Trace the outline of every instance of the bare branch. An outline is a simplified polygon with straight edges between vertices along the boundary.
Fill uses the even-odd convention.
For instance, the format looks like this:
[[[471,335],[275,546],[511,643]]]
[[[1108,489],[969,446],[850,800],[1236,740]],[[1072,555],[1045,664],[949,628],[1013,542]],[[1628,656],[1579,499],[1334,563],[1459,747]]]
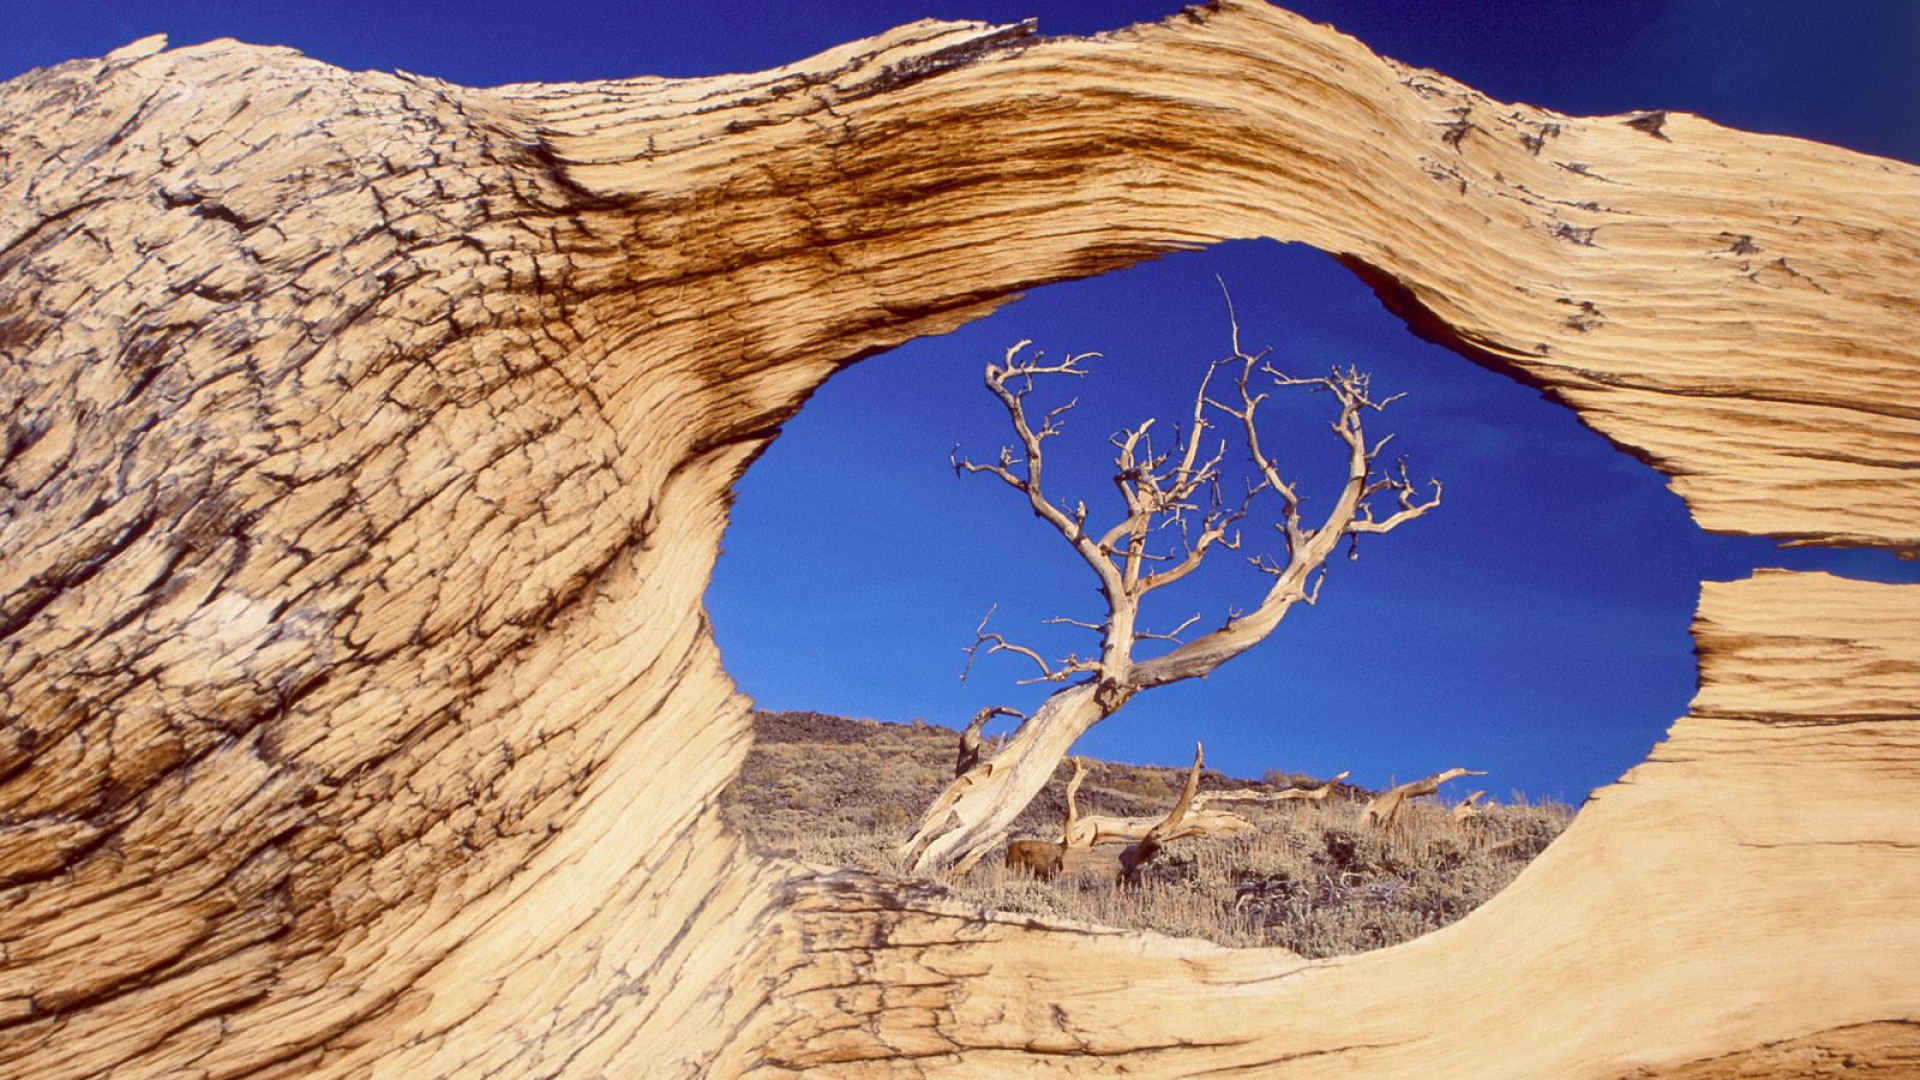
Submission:
[[[1075,847],[1075,832],[1079,816],[1076,801],[1076,796],[1086,773],[1084,760],[1079,757],[1072,758],[1073,774],[1066,787],[1066,809],[1062,843],[1065,848]]]
[[[1157,816],[1118,817],[1083,813],[1078,819],[1075,838],[1076,846],[1086,847],[1117,842],[1136,843],[1164,819]],[[1184,820],[1183,830],[1187,835],[1213,838],[1237,836],[1257,829],[1256,825],[1245,818],[1227,811],[1204,808],[1210,795],[1229,796],[1232,792],[1199,793]]]
[[[1201,439],[1211,427],[1205,419],[1208,386],[1214,372],[1219,365],[1215,363],[1208,366],[1194,395],[1194,402],[1181,462],[1175,474],[1183,483],[1189,483],[1188,490],[1193,490],[1190,483],[1195,478],[1205,475],[1211,475],[1224,454],[1225,446],[1224,439],[1220,445],[1220,449],[1210,461],[1196,469],[1195,463],[1198,458]]]
[[[986,626],[998,604],[991,607],[978,626],[974,643],[962,650],[968,658],[960,680],[966,682],[978,651],[982,645],[992,645],[987,651],[989,655],[1000,652],[1011,652],[1028,657],[1040,668],[1043,680],[1056,680],[1055,672],[1037,652],[1027,647],[1007,642],[1000,634],[986,631]]]
[[[1351,774],[1344,770],[1317,787],[1308,789],[1293,788],[1275,794],[1277,800],[1303,800],[1317,802],[1324,801],[1331,793],[1339,782],[1343,781]]]
[[[1133,847],[1122,853],[1120,859],[1123,872],[1128,879],[1136,879],[1144,865],[1154,857],[1165,843],[1195,834],[1183,827],[1195,796],[1203,763],[1203,746],[1196,741],[1196,754],[1181,795],[1170,813]]]
[[[1195,762],[1188,774],[1183,792],[1173,809],[1164,818],[1126,818],[1080,814],[1076,796],[1087,769],[1082,759],[1072,758],[1073,772],[1066,786],[1066,816],[1060,840],[1017,839],[1008,845],[1004,856],[1007,866],[1023,868],[1043,879],[1063,875],[1137,879],[1139,872],[1167,842],[1193,836],[1221,837],[1238,835],[1255,830],[1254,823],[1229,812],[1201,808],[1208,796],[1196,795],[1202,764],[1198,745]]]
[[[950,464],[958,477],[966,473],[984,473],[994,476],[1017,490],[1026,491],[1026,482],[1012,471],[1012,467],[1019,463],[1012,455],[1011,448],[1003,447],[999,463],[981,464],[959,456],[957,443],[950,455]]]
[[[1031,342],[1024,339],[1007,350],[1002,364],[985,366],[984,385],[1001,401],[1016,432],[1024,457],[1016,457],[1011,448],[1004,449],[998,464],[979,464],[955,455],[953,461],[956,471],[989,473],[1026,495],[1033,512],[1062,535],[1095,572],[1108,594],[1120,591],[1118,573],[1102,551],[1085,533],[1086,508],[1080,503],[1070,515],[1046,496],[1043,485],[1042,442],[1061,431],[1060,419],[1074,406],[1073,402],[1047,411],[1036,429],[1030,421],[1025,401],[1039,375],[1083,376],[1087,372],[1079,365],[1100,355],[1092,352],[1071,355],[1057,364],[1044,364],[1042,354],[1023,359],[1019,355]]]
[[[1156,563],[1173,561],[1176,557],[1169,554],[1160,554],[1144,550],[1132,552],[1125,548],[1105,549],[1108,554],[1125,555],[1136,558],[1144,562],[1152,562]]]
[[[1395,824],[1402,809],[1413,798],[1436,794],[1442,784],[1463,776],[1484,776],[1486,772],[1457,768],[1453,768],[1420,780],[1396,786],[1368,803],[1361,814],[1362,822],[1386,830]]]
[[[1200,614],[1195,614],[1187,619],[1172,631],[1164,634],[1151,632],[1144,629],[1137,631],[1136,638],[1142,640],[1159,640],[1173,642],[1177,644],[1181,642],[1179,635],[1200,619]]]
[[[1317,787],[1311,788],[1291,788],[1276,792],[1268,792],[1246,789],[1206,792],[1197,796],[1193,803],[1192,810],[1197,812],[1217,801],[1245,801],[1268,802],[1305,801],[1322,802],[1335,790],[1338,784],[1351,774],[1347,771],[1342,771]]]
[[[1247,514],[1253,500],[1265,486],[1264,482],[1259,486],[1250,485],[1247,494],[1237,508],[1222,508],[1219,503],[1216,484],[1212,496],[1213,506],[1202,523],[1200,536],[1186,545],[1186,554],[1177,564],[1149,576],[1139,582],[1137,592],[1141,595],[1181,580],[1199,566],[1210,549],[1216,545],[1229,550],[1237,550],[1241,543],[1237,531],[1229,540],[1227,532]],[[1206,465],[1208,483],[1212,485],[1220,455]]]
[[[1083,361],[1099,358],[1100,354],[1092,352],[1071,355],[1057,364],[1043,364],[1044,354],[1036,351],[1031,359],[1015,360],[1031,343],[1031,339],[1023,339],[1007,349],[1002,366],[988,365],[988,380],[1003,386],[1016,378],[1024,384],[1015,394],[1023,398],[1032,388],[1034,376],[1053,374],[1081,377],[1087,372],[1079,366]]]
[[[1237,316],[1231,296],[1222,276],[1216,274],[1216,281],[1220,286],[1226,305],[1231,334],[1231,346],[1235,356],[1243,355],[1239,337],[1240,330],[1237,320]]]
[[[1016,680],[1016,685],[1032,685],[1040,683],[1064,683],[1076,675],[1101,673],[1104,669],[1099,660],[1083,658],[1070,654],[1055,667],[1051,674]]]
[[[1488,774],[1482,770],[1472,770],[1456,767],[1404,786],[1408,789],[1409,796],[1420,796],[1436,794],[1439,786],[1454,779],[1466,776],[1483,776]]]
[[[1440,504],[1443,490],[1441,482],[1436,479],[1430,481],[1432,492],[1431,498],[1423,502],[1416,499],[1415,486],[1408,477],[1405,461],[1401,460],[1397,465],[1396,474],[1376,481],[1365,489],[1368,495],[1383,491],[1394,491],[1399,509],[1387,519],[1375,521],[1370,503],[1360,503],[1358,516],[1348,527],[1349,533],[1386,533],[1410,520],[1419,517]]]
[[[1261,489],[1272,489],[1282,501],[1282,520],[1280,527],[1289,555],[1303,543],[1300,512],[1300,498],[1295,487],[1283,478],[1277,466],[1263,448],[1256,419],[1259,406],[1268,398],[1265,393],[1254,393],[1249,386],[1251,376],[1260,357],[1245,355],[1237,346],[1238,334],[1235,328],[1235,357],[1241,364],[1236,383],[1241,403],[1238,409],[1217,406],[1240,421],[1250,460],[1260,478],[1260,483],[1249,496]],[[1261,370],[1274,373],[1270,365]]]
[[[963,776],[979,764],[983,756],[984,744],[980,734],[986,723],[999,714],[1024,719],[1024,714],[1016,710],[1002,706],[988,706],[978,711],[961,732],[955,766],[955,778]]]
[[[1364,430],[1364,414],[1381,411],[1399,397],[1374,398],[1369,376],[1355,367],[1333,368],[1325,377],[1292,377],[1269,363],[1258,363],[1258,370],[1276,388],[1301,388],[1333,397],[1339,409],[1329,428],[1348,446],[1347,479],[1318,527],[1308,528],[1302,520],[1302,499],[1261,445],[1256,417],[1266,393],[1253,390],[1250,380],[1259,358],[1239,353],[1238,406],[1214,404],[1241,422],[1251,459],[1265,486],[1274,489],[1281,502],[1285,561],[1262,554],[1250,562],[1274,579],[1266,595],[1252,612],[1191,643],[1136,666],[1134,683],[1142,688],[1206,674],[1268,635],[1294,603],[1316,603],[1327,560],[1342,538],[1391,529],[1432,509],[1439,501],[1438,485],[1431,498],[1419,500],[1403,466],[1384,476],[1375,472],[1373,453],[1386,443],[1370,444]],[[1393,490],[1400,506],[1390,517],[1377,517],[1368,501],[1371,495]]]
[[[1302,595],[1301,600],[1309,606],[1316,606],[1321,586],[1325,581],[1327,570],[1323,563],[1318,567],[1310,585]]]
[[[1043,426],[1036,434],[1036,438],[1044,439],[1061,433],[1062,429],[1057,423],[1058,419],[1077,406],[1079,398],[1075,397],[1065,404],[1047,412],[1043,419]]]

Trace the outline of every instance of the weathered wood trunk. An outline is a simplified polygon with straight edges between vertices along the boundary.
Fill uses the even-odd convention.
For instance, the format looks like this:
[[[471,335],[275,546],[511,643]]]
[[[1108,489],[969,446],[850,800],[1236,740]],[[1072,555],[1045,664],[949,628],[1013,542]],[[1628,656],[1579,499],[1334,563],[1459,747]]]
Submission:
[[[1505,893],[1457,926],[1394,950],[1331,962],[978,915],[910,883],[813,873],[745,851],[715,812],[750,732],[700,613],[733,478],[836,366],[980,315],[1017,290],[1232,236],[1298,239],[1339,255],[1423,334],[1545,389],[1618,444],[1664,470],[1706,528],[1912,550],[1920,546],[1920,169],[1803,142],[1731,132],[1689,115],[1576,119],[1498,102],[1268,7],[1234,3],[1093,41],[1036,39],[1026,28],[922,23],[766,75],[473,90],[406,76],[342,72],[286,51],[225,43],[62,64],[0,87],[0,1076],[478,1077],[1089,1074],[1428,1077],[1810,1076],[1846,1057],[1865,1075],[1914,1075],[1920,1011],[1920,590],[1784,572],[1705,587],[1697,625],[1703,685],[1690,715]]]
[[[986,761],[956,778],[931,804],[900,852],[920,861],[911,865],[968,868],[984,850],[1000,842],[1021,812],[1050,781],[1057,766],[1081,735],[1113,711],[1101,701],[1098,684],[1088,681],[1052,694]]]

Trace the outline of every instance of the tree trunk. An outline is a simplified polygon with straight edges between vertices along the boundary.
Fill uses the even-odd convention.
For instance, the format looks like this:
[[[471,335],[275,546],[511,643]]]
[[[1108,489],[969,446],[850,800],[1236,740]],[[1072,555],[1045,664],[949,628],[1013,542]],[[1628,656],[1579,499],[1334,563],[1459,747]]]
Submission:
[[[962,873],[1002,839],[1016,818],[1051,779],[1057,767],[1080,736],[1111,712],[1093,680],[1065,688],[1048,697],[992,757],[953,781],[928,808],[912,837],[901,847],[901,854],[913,858],[917,873],[949,868]]]
[[[714,809],[750,737],[699,608],[734,480],[811,391],[840,365],[981,315],[1018,291],[1228,237],[1275,236],[1335,252],[1419,332],[1541,388],[1669,478],[1706,529],[1920,550],[1919,169],[1673,113],[1579,119],[1498,102],[1281,11],[1234,1],[1093,41],[1039,39],[1030,28],[920,23],[767,75],[474,90],[402,75],[347,73],[284,51],[221,42],[164,52],[151,42],[0,85],[0,1075],[30,1077],[863,1076],[1073,1074],[1555,1078],[1910,1073],[1920,1012],[1920,854],[1913,843],[1920,751],[1920,589],[1779,572],[1704,587],[1696,629],[1702,685],[1689,717],[1500,896],[1459,924],[1394,950],[1330,962],[987,915],[907,881],[815,872],[745,850]]]

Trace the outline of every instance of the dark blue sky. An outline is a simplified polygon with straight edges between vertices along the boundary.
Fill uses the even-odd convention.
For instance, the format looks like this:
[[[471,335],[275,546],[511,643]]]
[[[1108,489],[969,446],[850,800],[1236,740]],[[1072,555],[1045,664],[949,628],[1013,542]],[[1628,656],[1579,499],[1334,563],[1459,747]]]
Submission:
[[[762,705],[957,724],[982,703],[1036,704],[1013,661],[986,661],[962,687],[959,650],[991,603],[999,630],[1062,652],[1088,643],[1037,625],[1046,615],[1096,616],[1091,576],[1009,491],[985,479],[955,480],[945,462],[954,443],[987,456],[1005,439],[1003,414],[979,386],[980,367],[1022,337],[1052,352],[1102,350],[1055,456],[1060,483],[1100,514],[1109,490],[1097,471],[1110,431],[1149,415],[1177,415],[1199,369],[1227,344],[1214,273],[1233,287],[1245,337],[1302,373],[1355,360],[1410,396],[1385,418],[1415,473],[1448,482],[1441,510],[1336,565],[1318,608],[1297,610],[1268,643],[1203,682],[1144,694],[1082,741],[1087,754],[1177,764],[1205,737],[1211,765],[1249,776],[1271,768],[1327,774],[1347,767],[1372,786],[1458,764],[1489,769],[1485,787],[1577,799],[1639,760],[1691,697],[1695,675],[1686,631],[1699,582],[1776,564],[1911,581],[1920,571],[1874,553],[1793,551],[1700,534],[1660,480],[1526,389],[1413,338],[1340,267],[1312,250],[1244,242],[1044,290],[948,337],[917,342],[836,377],[746,478],[709,602],[730,671]],[[1699,112],[1718,122],[1920,161],[1920,4],[1909,0],[1530,0],[1299,0],[1293,10],[1339,26],[1387,55],[1442,71],[1493,95],[1584,115],[1663,107]],[[1123,0],[616,3],[609,0],[151,3],[128,0],[0,0],[0,78],[166,30],[177,45],[218,37],[290,46],[346,68],[401,69],[470,84],[752,70],[775,65],[923,16],[1008,21],[1035,15],[1044,33],[1087,33],[1175,12],[1178,3]],[[1188,591],[1169,589],[1160,625],[1252,604],[1264,579],[1222,560]],[[1302,423],[1302,472],[1336,457],[1316,418]]]

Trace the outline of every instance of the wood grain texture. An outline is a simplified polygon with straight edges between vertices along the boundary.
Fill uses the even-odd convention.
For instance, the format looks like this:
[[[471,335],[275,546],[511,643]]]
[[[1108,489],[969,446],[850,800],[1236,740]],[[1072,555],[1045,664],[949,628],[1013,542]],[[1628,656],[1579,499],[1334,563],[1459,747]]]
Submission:
[[[745,852],[714,810],[750,735],[699,608],[735,478],[811,390],[842,364],[983,314],[1018,290],[1233,236],[1302,240],[1340,256],[1421,332],[1548,391],[1621,446],[1662,468],[1706,528],[1826,542],[1920,549],[1919,169],[1804,142],[1732,132],[1691,116],[1575,118],[1498,102],[1269,7],[1233,3],[1093,40],[1041,40],[1024,27],[920,23],[761,75],[473,90],[400,74],[345,73],[279,48],[143,44],[0,84],[0,1077],[437,1077],[1194,1075],[1430,1077],[1814,1076],[1847,1059],[1911,1076],[1919,1005],[1920,589],[1780,573],[1706,587],[1697,624],[1703,687],[1690,716],[1498,899],[1456,926],[1391,951],[1321,962],[1104,930],[983,917],[910,883],[812,871]]]

